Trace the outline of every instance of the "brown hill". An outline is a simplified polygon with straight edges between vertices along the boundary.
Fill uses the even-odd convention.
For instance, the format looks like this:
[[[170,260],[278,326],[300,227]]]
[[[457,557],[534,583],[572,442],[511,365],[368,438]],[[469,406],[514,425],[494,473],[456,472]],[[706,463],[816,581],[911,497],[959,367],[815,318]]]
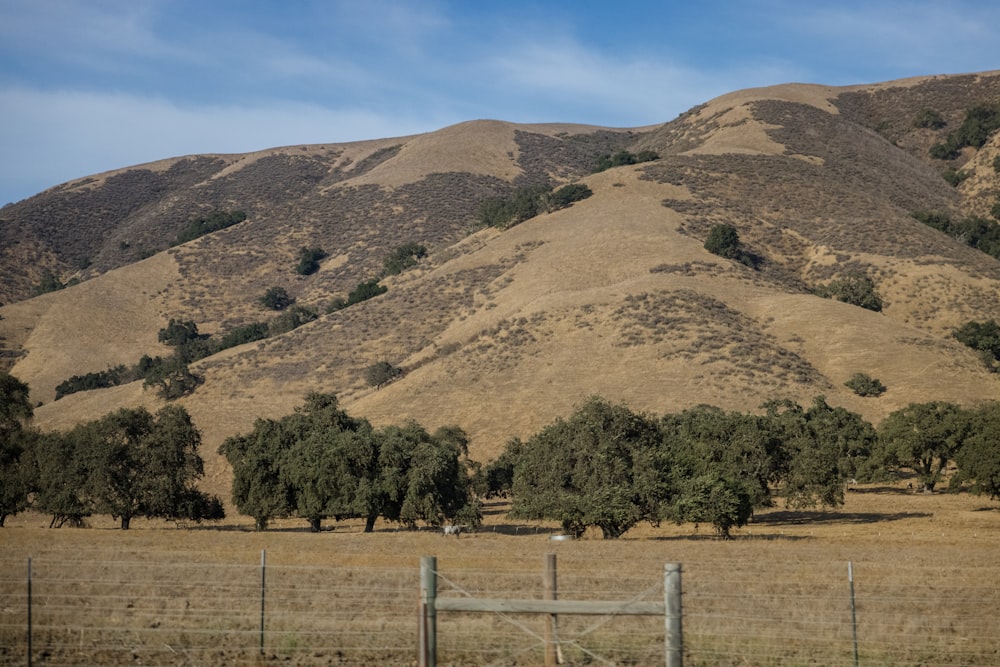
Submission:
[[[384,280],[386,295],[328,314],[287,334],[225,351],[194,364],[206,382],[182,402],[203,430],[211,490],[227,495],[228,472],[213,452],[224,437],[248,429],[255,417],[286,414],[310,391],[334,391],[349,411],[381,423],[414,418],[430,428],[455,422],[471,433],[473,457],[487,460],[512,436],[527,436],[592,393],[660,414],[702,403],[752,411],[769,397],[808,402],[817,394],[876,421],[909,402],[941,399],[969,404],[1000,396],[1000,379],[949,334],[964,321],[1000,318],[1000,262],[912,219],[916,210],[943,210],[958,215],[987,210],[1000,182],[992,163],[1000,138],[949,163],[929,159],[927,148],[957,126],[969,105],[1000,100],[1000,73],[925,78],[846,89],[798,84],[736,92],[711,101],[662,126],[631,130],[476,121],[419,136],[340,145],[290,147],[243,155],[182,157],[72,182],[0,210],[4,300],[0,332],[13,372],[32,387],[41,426],[61,429],[123,405],[160,404],[140,383],[53,399],[55,386],[69,376],[135,362],[143,354],[163,354],[156,335],[171,317],[194,320],[202,332],[215,333],[268,317],[256,300],[268,287],[279,286],[322,314],[328,303],[377,273],[391,248],[413,240],[431,251],[418,268]],[[507,230],[475,229],[475,210],[482,198],[546,179],[584,182],[595,195]],[[811,289],[854,268],[872,275],[886,304],[881,314],[812,295]],[[730,223],[761,263],[757,270],[710,254],[702,246],[711,226]],[[216,209],[247,211],[248,221],[174,248],[168,244],[192,218]],[[621,149],[657,151],[660,160],[591,174],[596,155]],[[405,376],[378,391],[366,385],[364,368],[383,359],[405,368]],[[26,300],[43,270],[84,279],[74,287]],[[880,398],[859,398],[842,384],[855,372],[867,372],[889,388]],[[294,271],[297,250],[319,245],[330,254],[316,274],[304,278]],[[938,130],[915,127],[913,120],[923,109],[934,109],[950,124]],[[956,189],[940,176],[948,164],[972,175]]]

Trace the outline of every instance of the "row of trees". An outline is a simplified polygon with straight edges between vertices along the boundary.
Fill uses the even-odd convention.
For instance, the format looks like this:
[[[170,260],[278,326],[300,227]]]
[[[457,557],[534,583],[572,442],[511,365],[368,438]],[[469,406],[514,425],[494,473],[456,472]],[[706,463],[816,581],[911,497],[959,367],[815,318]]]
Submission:
[[[304,405],[291,414],[276,420],[258,420],[250,433],[229,438],[218,448],[234,468],[233,501],[242,513],[253,517],[258,530],[264,530],[273,518],[296,516],[306,519],[314,531],[320,531],[323,519],[364,518],[366,532],[371,532],[378,517],[413,527],[419,520],[435,527],[448,520],[476,526],[482,521],[479,504],[472,492],[471,470],[476,466],[467,458],[468,439],[458,427],[443,427],[431,435],[416,422],[376,429],[367,420],[355,418],[340,409],[334,395],[316,393],[307,397]]]
[[[949,461],[958,461],[958,472],[951,481],[955,489],[965,487],[1000,498],[1000,445],[993,436],[1000,425],[1000,404],[990,404],[978,410],[965,410],[950,403],[913,404],[890,415],[878,430],[853,412],[829,406],[821,396],[808,409],[786,400],[767,403],[765,415],[729,413],[714,407],[702,406],[657,418],[594,397],[565,418],[557,420],[526,441],[511,440],[501,456],[481,471],[480,486],[484,493],[512,496],[512,516],[528,519],[558,520],[566,531],[580,536],[589,526],[598,527],[606,538],[616,538],[642,520],[657,525],[662,521],[711,523],[723,537],[748,521],[755,509],[771,506],[779,493],[790,507],[842,505],[848,479],[877,480],[904,468],[914,470],[927,490],[939,485]]]
[[[203,462],[198,452],[202,438],[184,408],[170,405],[153,415],[144,408],[118,410],[97,420],[82,424],[67,432],[39,432],[30,426],[32,411],[28,398],[28,386],[9,374],[0,374],[0,526],[8,515],[30,508],[53,516],[51,525],[78,524],[94,513],[110,515],[120,521],[122,529],[128,529],[134,517],[200,520],[223,518],[221,501],[200,491],[194,486],[203,473]]]

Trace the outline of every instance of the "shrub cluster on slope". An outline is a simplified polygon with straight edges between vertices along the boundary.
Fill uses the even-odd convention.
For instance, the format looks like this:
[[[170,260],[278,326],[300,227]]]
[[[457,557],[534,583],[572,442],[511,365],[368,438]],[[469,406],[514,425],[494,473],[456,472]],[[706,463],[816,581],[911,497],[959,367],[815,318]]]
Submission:
[[[884,303],[875,288],[874,282],[870,277],[859,272],[850,272],[841,278],[833,280],[828,284],[819,286],[814,289],[814,294],[824,298],[831,298],[846,303],[877,312],[881,312]]]
[[[948,134],[945,141],[932,146],[930,150],[931,157],[944,160],[956,158],[963,147],[981,148],[988,140],[990,136],[1000,128],[1000,105],[994,104],[979,104],[969,108],[961,125],[958,129]]]
[[[597,163],[593,170],[595,174],[615,167],[624,166],[653,161],[659,159],[659,154],[651,150],[644,150],[637,153],[632,153],[626,150],[621,150],[612,154],[610,153],[604,154],[598,157]]]
[[[244,221],[248,217],[244,211],[215,211],[208,215],[195,219],[177,235],[170,246],[177,246],[200,237],[229,227]]]
[[[912,214],[915,219],[995,258],[1000,260],[1000,224],[982,217],[970,216],[958,221],[952,221],[950,214],[931,211],[917,211]],[[1000,214],[1000,206],[997,207]]]
[[[550,212],[568,207],[573,203],[588,198],[594,193],[586,184],[575,183],[553,190],[551,185],[536,185],[519,188],[507,197],[489,197],[482,201],[477,209],[476,218],[481,225],[503,229],[509,228],[545,212]]]

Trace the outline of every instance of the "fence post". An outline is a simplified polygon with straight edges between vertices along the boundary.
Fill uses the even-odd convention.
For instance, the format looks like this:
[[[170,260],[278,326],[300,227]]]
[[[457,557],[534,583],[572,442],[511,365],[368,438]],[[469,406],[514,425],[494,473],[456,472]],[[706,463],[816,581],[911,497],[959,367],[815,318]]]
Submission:
[[[555,667],[559,662],[558,657],[557,614],[548,614],[546,618],[544,635],[545,645],[544,663],[546,667]],[[548,553],[545,557],[543,580],[544,593],[542,597],[546,600],[557,600],[557,578],[556,553]]]
[[[677,563],[667,563],[664,568],[664,594],[666,631],[665,638],[666,667],[682,667],[683,659],[682,616],[681,593],[681,565]]]
[[[265,602],[266,580],[266,550],[262,549],[261,554],[261,581],[260,604],[260,629],[259,650],[261,655],[264,655],[265,637]]]
[[[437,583],[436,579],[437,573],[436,556],[422,556],[421,561],[420,581],[421,591],[421,598],[419,607],[418,628],[418,667],[436,667],[436,613],[435,606]]]
[[[32,560],[29,556],[27,560],[27,666],[32,667]]]
[[[853,564],[850,560],[848,563],[848,574],[850,593],[851,620],[852,624],[853,650],[853,657],[855,667],[859,666],[859,658],[857,632],[855,595],[853,569]]]

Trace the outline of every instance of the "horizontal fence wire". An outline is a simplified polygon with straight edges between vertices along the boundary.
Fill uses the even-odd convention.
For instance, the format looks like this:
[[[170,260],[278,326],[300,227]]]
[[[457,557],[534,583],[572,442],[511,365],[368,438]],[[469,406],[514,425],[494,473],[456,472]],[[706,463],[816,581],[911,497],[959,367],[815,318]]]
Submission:
[[[260,650],[262,565],[159,561],[155,554],[141,559],[85,560],[40,557],[32,560],[31,606],[33,657],[35,665],[126,664],[179,665],[281,663],[292,664],[412,665],[416,660],[419,568],[289,566],[269,562],[266,567],[263,655]],[[853,623],[846,562],[821,561],[761,563],[723,559],[709,563],[682,563],[684,664],[689,667],[728,665],[854,665],[854,631],[857,637],[858,665],[1000,665],[1000,566],[938,567],[910,563],[854,562],[856,627]],[[543,615],[445,612],[437,615],[438,665],[536,665],[544,662]],[[564,664],[664,665],[664,618],[660,617],[606,617],[559,615],[556,639]],[[578,562],[558,569],[559,599],[663,602],[663,571],[637,572],[610,564],[592,568]],[[538,571],[444,568],[438,576],[438,597],[542,598],[542,572]],[[0,665],[27,665],[27,563],[4,561],[0,570]]]

